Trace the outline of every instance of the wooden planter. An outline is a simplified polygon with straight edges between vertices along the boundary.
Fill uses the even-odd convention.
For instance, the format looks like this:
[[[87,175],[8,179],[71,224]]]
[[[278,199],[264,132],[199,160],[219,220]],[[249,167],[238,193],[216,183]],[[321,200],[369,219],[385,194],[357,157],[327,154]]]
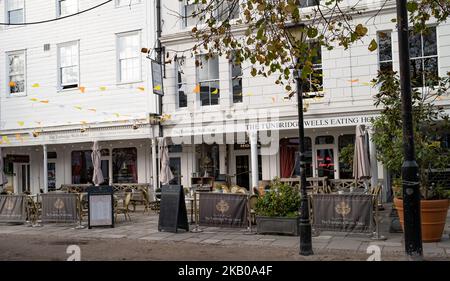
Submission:
[[[447,214],[450,200],[446,199],[444,200],[421,200],[421,218],[422,238],[423,242],[435,242],[440,241],[442,236],[446,221]],[[398,213],[402,230],[404,227],[403,202],[402,199],[394,198],[394,203]]]
[[[297,236],[299,235],[299,222],[300,218],[298,217],[289,218],[285,217],[270,217],[256,216],[257,232],[259,234],[281,234]]]

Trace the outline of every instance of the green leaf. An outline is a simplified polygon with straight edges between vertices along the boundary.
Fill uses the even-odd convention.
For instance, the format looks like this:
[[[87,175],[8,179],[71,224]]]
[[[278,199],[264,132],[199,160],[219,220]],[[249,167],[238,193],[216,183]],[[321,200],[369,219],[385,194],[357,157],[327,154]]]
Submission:
[[[407,4],[407,8],[408,12],[412,13],[418,10],[418,3],[414,1],[409,2]]]
[[[307,36],[310,38],[315,38],[318,34],[318,32],[317,28],[309,28],[307,32]]]
[[[378,45],[375,39],[372,39],[371,44],[370,42],[368,49],[370,49],[368,50],[372,52],[375,51],[378,47]]]

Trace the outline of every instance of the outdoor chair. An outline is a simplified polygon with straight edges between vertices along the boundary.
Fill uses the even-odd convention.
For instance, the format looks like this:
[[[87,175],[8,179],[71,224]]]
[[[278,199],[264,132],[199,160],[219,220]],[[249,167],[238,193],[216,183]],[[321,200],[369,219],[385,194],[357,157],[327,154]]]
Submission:
[[[126,192],[124,197],[122,201],[123,204],[121,206],[117,205],[115,209],[115,219],[117,222],[117,218],[119,214],[123,214],[125,218],[125,220],[130,220],[131,222],[131,217],[129,213],[130,212],[129,207],[131,201],[132,193],[130,192]]]

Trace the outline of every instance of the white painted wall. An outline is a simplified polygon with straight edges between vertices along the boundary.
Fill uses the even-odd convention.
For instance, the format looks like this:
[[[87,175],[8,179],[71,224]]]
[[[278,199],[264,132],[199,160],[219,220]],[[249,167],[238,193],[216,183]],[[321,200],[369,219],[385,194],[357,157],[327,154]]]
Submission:
[[[141,30],[141,46],[152,48],[155,44],[154,1],[145,1],[131,6],[115,7],[115,0],[105,5],[90,12],[54,22],[35,25],[12,27],[0,27],[0,77],[1,131],[39,127],[58,126],[72,124],[78,124],[82,121],[89,123],[97,123],[130,119],[139,116],[145,118],[147,113],[155,111],[155,99],[151,89],[150,61],[142,53],[142,80],[136,83],[118,84],[116,41],[116,33]],[[79,40],[80,74],[80,86],[86,87],[86,91],[83,95],[78,89],[61,91],[57,91],[57,45],[65,42]],[[6,52],[26,49],[26,96],[18,97],[10,97],[7,93]],[[45,1],[25,1],[25,22],[31,22],[55,18],[56,14],[56,0]],[[88,1],[79,0],[79,9],[83,10],[103,2],[103,0]],[[0,22],[5,22],[5,0],[0,0]],[[32,102],[29,98],[37,98],[41,100],[49,100],[48,104]],[[44,52],[44,44],[50,44],[50,51]],[[101,86],[107,87],[107,91],[99,91]],[[39,83],[39,88],[32,88],[34,83]],[[135,89],[144,86],[145,92]],[[83,110],[76,109],[72,106],[82,106]],[[19,121],[24,122],[24,126],[17,125]],[[88,108],[97,110],[97,112],[87,111]],[[63,109],[56,105],[67,105]],[[120,118],[114,114],[119,112]],[[100,112],[111,113],[107,115]],[[35,122],[41,122],[40,126]]]

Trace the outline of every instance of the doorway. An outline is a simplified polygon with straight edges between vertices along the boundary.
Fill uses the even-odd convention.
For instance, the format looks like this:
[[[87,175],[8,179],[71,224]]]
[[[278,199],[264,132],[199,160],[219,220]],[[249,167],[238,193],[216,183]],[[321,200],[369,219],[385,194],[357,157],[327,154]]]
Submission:
[[[29,192],[31,191],[30,174],[30,164],[28,163],[20,163],[22,164],[18,164],[18,183],[19,191],[20,193]]]
[[[249,160],[249,156],[247,155],[240,155],[236,156],[236,184],[241,187],[243,187],[247,189],[249,189],[250,183],[250,175],[249,173],[250,169]]]
[[[334,155],[334,151],[332,146],[328,147],[323,147],[316,149],[316,166],[317,176],[320,177],[328,177],[328,179],[335,179],[335,172]]]
[[[174,177],[173,178],[169,183],[171,185],[181,185],[181,158],[179,157],[171,157],[170,160],[170,168]]]

